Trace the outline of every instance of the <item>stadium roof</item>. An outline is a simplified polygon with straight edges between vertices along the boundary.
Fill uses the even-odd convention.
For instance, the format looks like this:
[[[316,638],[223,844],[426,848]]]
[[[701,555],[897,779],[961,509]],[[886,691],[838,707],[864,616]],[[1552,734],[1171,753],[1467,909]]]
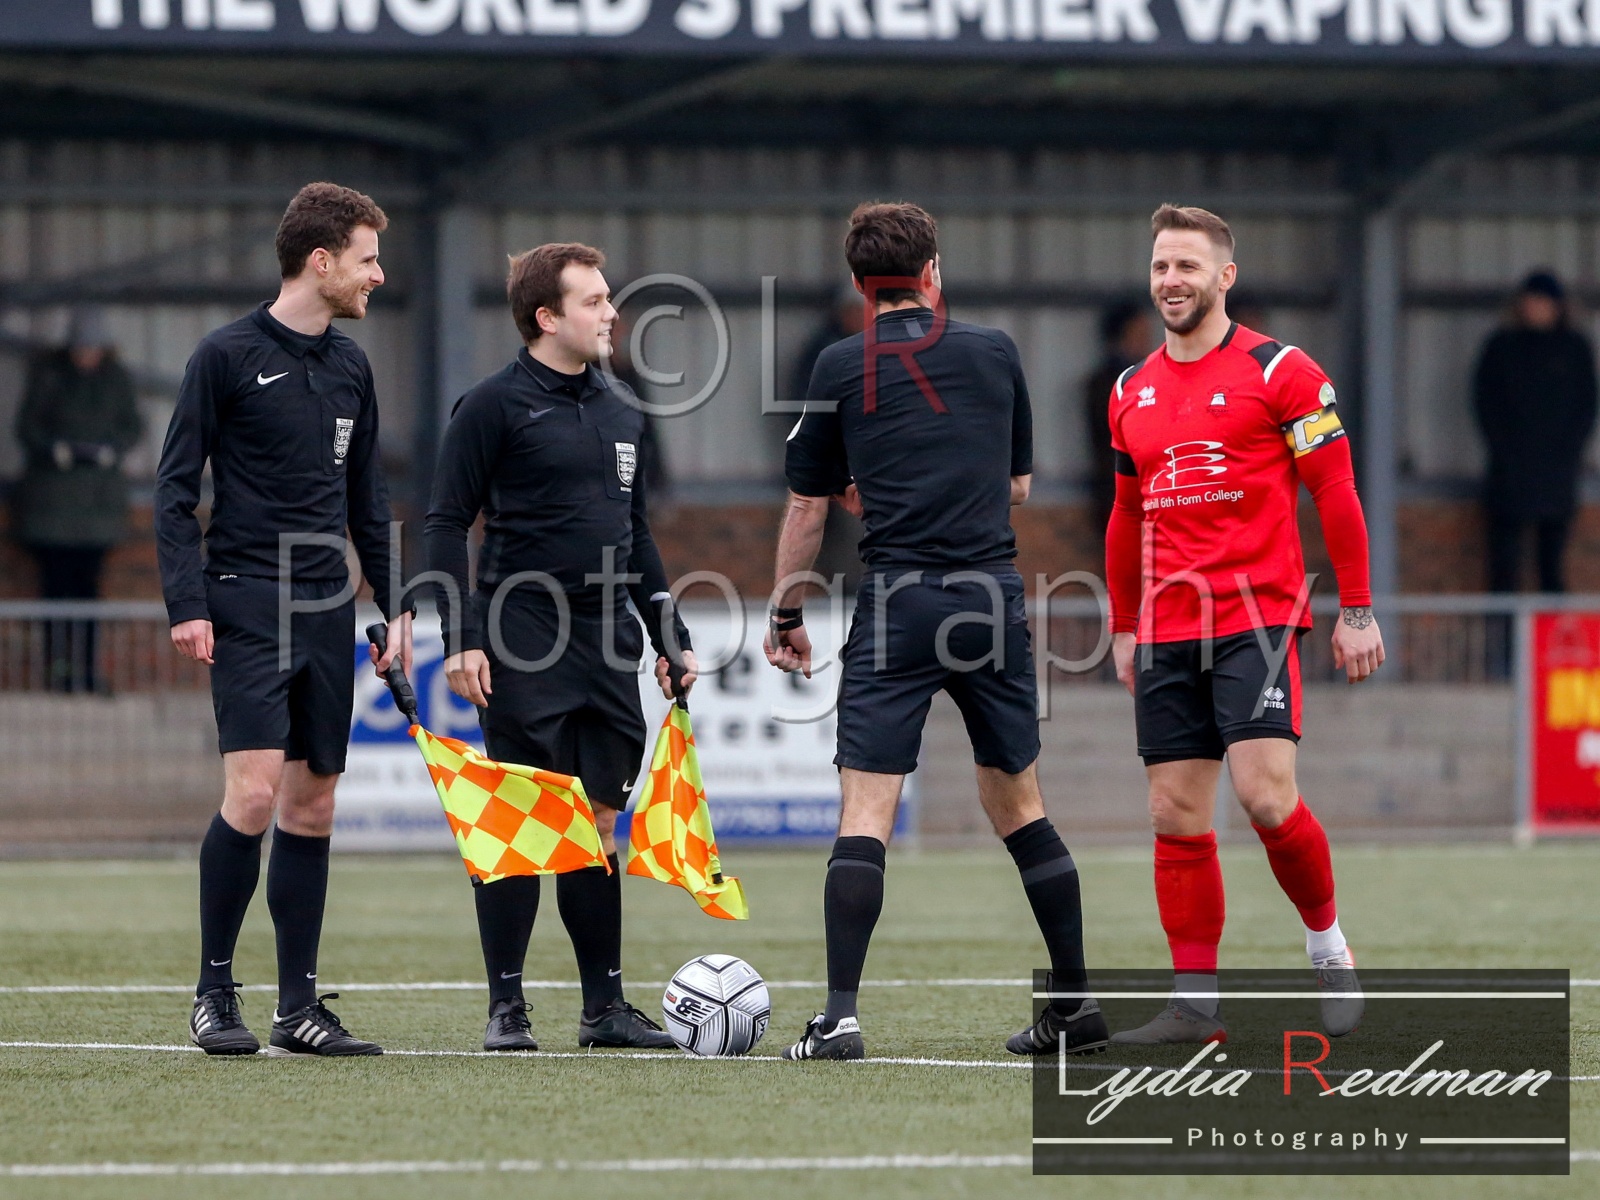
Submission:
[[[150,53],[0,54],[0,137],[332,137],[391,146],[438,165],[466,164],[511,147],[577,143],[888,145],[1238,149],[1341,157],[1358,188],[1372,187],[1448,148],[1593,150],[1600,141],[1600,72],[1591,67],[1175,64],[1075,65],[1029,62],[825,61],[785,58],[729,60],[373,56]]]

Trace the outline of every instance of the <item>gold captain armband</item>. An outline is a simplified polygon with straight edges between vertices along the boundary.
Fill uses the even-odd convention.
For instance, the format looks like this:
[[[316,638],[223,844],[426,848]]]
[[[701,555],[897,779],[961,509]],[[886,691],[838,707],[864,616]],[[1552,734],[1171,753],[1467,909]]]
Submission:
[[[1285,439],[1295,459],[1347,436],[1333,403],[1327,401],[1322,408],[1281,426]]]

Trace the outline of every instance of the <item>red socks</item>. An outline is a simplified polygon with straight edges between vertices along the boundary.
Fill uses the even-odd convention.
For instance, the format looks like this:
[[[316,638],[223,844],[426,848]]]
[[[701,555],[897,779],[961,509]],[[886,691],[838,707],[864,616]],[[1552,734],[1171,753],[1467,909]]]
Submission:
[[[1270,866],[1283,891],[1298,910],[1307,930],[1320,931],[1330,928],[1337,918],[1334,882],[1328,839],[1319,821],[1301,799],[1292,814],[1276,829],[1254,828],[1265,848]],[[1158,849],[1158,889],[1160,874]]]
[[[1215,832],[1193,837],[1157,835],[1155,847],[1155,888],[1162,925],[1168,937],[1175,973],[1216,974],[1218,949],[1225,919],[1225,900]]]

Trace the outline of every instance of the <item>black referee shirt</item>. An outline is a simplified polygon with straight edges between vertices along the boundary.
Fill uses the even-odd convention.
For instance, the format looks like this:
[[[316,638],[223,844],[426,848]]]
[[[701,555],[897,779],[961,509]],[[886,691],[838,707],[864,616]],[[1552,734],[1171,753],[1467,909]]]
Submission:
[[[458,401],[442,441],[425,533],[430,570],[450,575],[463,597],[469,595],[468,532],[481,510],[486,522],[477,568],[478,588],[486,593],[519,571],[549,573],[565,591],[576,619],[600,614],[605,592],[606,550],[615,547],[611,573],[639,576],[626,586],[658,654],[665,654],[659,601],[669,593],[667,577],[646,519],[640,450],[645,418],[632,394],[591,365],[580,375],[565,375],[537,361],[524,348],[510,365],[478,383]],[[484,635],[470,603],[457,615],[446,587],[436,591],[449,654],[483,647]],[[525,585],[513,595],[533,604],[549,596],[543,587]],[[680,620],[677,629],[681,649],[691,646]],[[613,585],[614,604],[623,605],[623,593]],[[450,637],[459,619],[459,643]]]
[[[163,590],[171,623],[208,618],[203,573],[278,578],[281,534],[318,534],[338,537],[341,546],[298,546],[293,553],[292,578],[297,581],[342,580],[349,576],[342,545],[347,526],[366,577],[385,616],[395,616],[388,573],[390,507],[378,453],[378,413],[371,370],[364,352],[347,336],[331,327],[317,338],[299,334],[273,319],[265,302],[250,314],[205,336],[189,361],[163,447],[155,490],[154,517]],[[202,568],[200,524],[195,516],[204,465],[211,460],[214,496]]]
[[[835,496],[854,481],[862,499],[866,532],[859,546],[868,568],[1000,567],[1014,559],[1016,550],[1010,519],[1010,477],[1032,473],[1032,422],[1030,402],[1017,348],[1005,332],[949,320],[935,341],[910,353],[921,381],[899,354],[882,352],[890,345],[929,340],[935,331],[934,313],[925,307],[887,311],[876,318],[875,386],[867,393],[865,334],[856,334],[823,350],[814,369],[804,412],[788,437],[785,470],[790,490],[804,496]]]

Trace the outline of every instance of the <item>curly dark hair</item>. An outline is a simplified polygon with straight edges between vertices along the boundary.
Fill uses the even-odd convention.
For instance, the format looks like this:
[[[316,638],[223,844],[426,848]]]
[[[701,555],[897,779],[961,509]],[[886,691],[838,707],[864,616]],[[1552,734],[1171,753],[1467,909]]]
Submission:
[[[382,209],[366,194],[328,182],[314,182],[300,189],[288,206],[277,230],[275,246],[282,277],[289,280],[300,275],[310,255],[318,248],[336,255],[346,250],[356,227],[367,226],[380,233],[387,228],[388,220]]]

